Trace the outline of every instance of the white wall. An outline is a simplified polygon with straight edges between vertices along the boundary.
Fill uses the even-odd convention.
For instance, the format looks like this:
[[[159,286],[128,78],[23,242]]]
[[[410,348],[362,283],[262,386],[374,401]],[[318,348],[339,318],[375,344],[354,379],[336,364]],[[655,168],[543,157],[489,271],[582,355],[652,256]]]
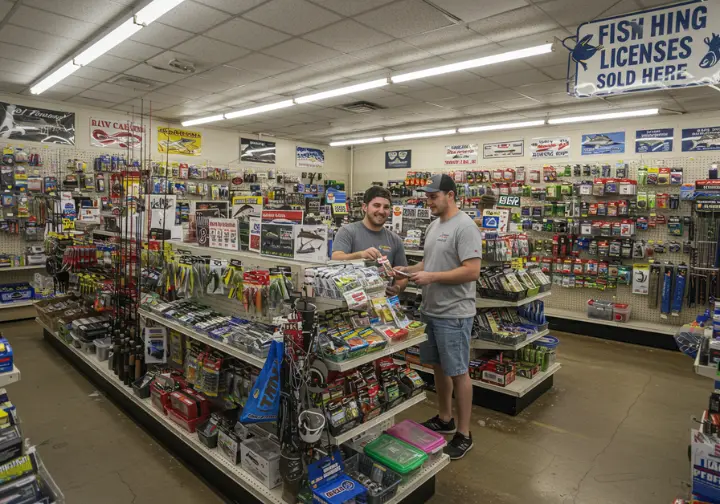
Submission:
[[[0,94],[0,101],[10,103],[76,113],[76,149],[101,153],[123,152],[118,149],[106,149],[90,147],[90,118],[118,121],[127,121],[131,114],[116,111],[86,107],[64,102],[45,101],[23,96]],[[203,126],[182,128],[201,132],[203,136],[203,152],[201,156],[170,156],[171,161],[200,164],[206,161],[221,167],[233,162],[233,167],[238,167],[240,137],[258,139],[257,135]],[[295,167],[295,149],[297,145],[324,149],[326,154],[324,172],[327,178],[349,181],[349,151],[340,149],[334,149],[326,146],[264,136],[264,140],[275,141],[277,145],[276,171],[294,172],[303,170]],[[158,152],[157,145],[157,126],[183,127],[177,123],[169,123],[152,119],[150,152],[153,160],[165,160],[165,155]],[[273,165],[261,164],[246,164],[262,171]],[[5,141],[11,145],[23,144],[28,147],[34,146],[32,142]],[[134,120],[139,123],[139,117]],[[148,120],[144,122],[147,128]]]
[[[693,153],[682,153],[681,148],[682,129],[712,126],[720,126],[720,112],[702,114],[666,115],[618,121],[603,121],[585,124],[581,123],[558,126],[548,126],[499,132],[491,132],[441,137],[408,141],[403,141],[355,146],[353,158],[353,192],[365,190],[372,182],[404,179],[407,171],[424,171],[439,172],[473,168],[444,167],[445,145],[468,143],[479,143],[480,155],[477,167],[493,167],[536,166],[545,164],[559,166],[600,162],[613,164],[621,160],[627,162],[644,158],[659,159],[693,157]],[[581,156],[581,139],[583,134],[610,133],[608,132],[626,131],[626,153],[619,155]],[[674,127],[674,150],[670,153],[635,154],[635,130]],[[529,146],[533,138],[558,136],[569,135],[571,142],[570,159],[548,159],[531,161]],[[482,156],[483,143],[507,141],[525,139],[525,157],[484,160]],[[394,149],[412,149],[412,169],[385,169],[384,152]],[[715,154],[710,151],[703,156]],[[720,161],[720,151],[716,158]]]

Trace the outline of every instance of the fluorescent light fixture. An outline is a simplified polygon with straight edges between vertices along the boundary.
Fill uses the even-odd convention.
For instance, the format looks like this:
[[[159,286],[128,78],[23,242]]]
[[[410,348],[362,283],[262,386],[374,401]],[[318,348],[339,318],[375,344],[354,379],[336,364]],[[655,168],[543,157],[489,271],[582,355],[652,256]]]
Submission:
[[[445,136],[454,134],[458,131],[454,128],[450,129],[414,133],[386,136],[384,138],[385,141],[393,141],[410,139],[419,138],[423,138],[439,136]]]
[[[545,120],[536,120],[532,121],[509,123],[470,127],[463,127],[458,129],[458,133],[469,133],[489,131],[504,130],[541,126],[545,125]]]
[[[480,58],[431,68],[393,76],[391,76],[391,80],[394,84],[427,77],[494,64],[548,53],[552,51],[553,44],[550,43],[541,45]]]
[[[30,90],[31,94],[36,95],[40,94],[67,77],[82,67],[76,65],[71,61],[69,61],[35,85]]]
[[[136,24],[132,18],[126,21],[86,49],[73,59],[75,64],[83,66],[87,65],[116,46],[136,33],[144,27]]]
[[[218,115],[210,116],[202,118],[194,119],[182,122],[182,126],[186,127],[196,125],[202,124],[219,121],[220,121],[226,118],[222,113]]]
[[[287,100],[279,102],[264,105],[252,108],[237,111],[225,114],[224,119],[233,119],[239,117],[247,116],[269,111],[276,110],[288,107],[295,105],[294,100]]]
[[[372,137],[370,138],[356,139],[331,142],[328,144],[332,147],[349,145],[353,145],[375,143],[382,142],[384,137]]]
[[[171,10],[184,1],[185,0],[154,0],[135,14],[135,22],[141,25],[146,26],[150,24]]]
[[[295,103],[299,104],[312,102],[333,97],[345,95],[366,90],[378,88],[389,84],[388,78],[384,78],[359,84],[344,87],[317,93],[300,97],[295,99]]]
[[[592,115],[574,116],[561,118],[549,119],[548,124],[552,125],[596,121],[627,118],[653,116],[659,113],[659,108],[652,108],[650,109],[646,109],[630,111],[599,114]]]

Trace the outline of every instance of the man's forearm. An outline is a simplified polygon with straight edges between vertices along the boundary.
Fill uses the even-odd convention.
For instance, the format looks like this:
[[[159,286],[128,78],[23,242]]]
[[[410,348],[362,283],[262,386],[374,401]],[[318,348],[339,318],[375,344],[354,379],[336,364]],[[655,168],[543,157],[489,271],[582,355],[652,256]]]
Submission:
[[[424,269],[424,261],[422,261],[412,266],[407,267],[405,271],[408,273],[414,273],[425,270]]]
[[[348,254],[342,251],[334,251],[332,254],[332,260],[347,261],[353,260],[357,260],[362,258],[362,251]]]
[[[469,265],[463,265],[447,272],[435,272],[431,273],[433,276],[433,282],[436,283],[454,285],[461,284],[469,282],[473,282],[477,280],[479,276],[479,271],[476,267]]]

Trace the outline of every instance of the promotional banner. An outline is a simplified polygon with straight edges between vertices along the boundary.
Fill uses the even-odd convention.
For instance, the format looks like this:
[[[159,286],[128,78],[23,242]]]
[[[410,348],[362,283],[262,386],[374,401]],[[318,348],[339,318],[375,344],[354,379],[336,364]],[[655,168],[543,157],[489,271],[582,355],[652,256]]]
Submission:
[[[392,151],[385,151],[385,169],[404,169],[411,168],[411,160],[412,150],[396,150]]]
[[[0,139],[69,145],[75,145],[75,113],[55,111],[0,102]]]
[[[226,218],[228,214],[228,202],[216,201],[193,201],[192,204],[195,208],[191,208],[190,224],[191,234],[191,241],[195,238],[199,246],[209,247],[209,218]]]
[[[563,40],[563,44],[570,52],[569,78],[575,73],[574,92],[575,96],[596,96],[648,90],[705,85],[719,82],[720,58],[720,0],[698,0],[594,21],[580,25],[576,37]]]
[[[711,127],[687,129],[682,129],[682,152],[695,152],[720,150],[720,126],[716,127]]]
[[[223,218],[211,218],[208,220],[209,238],[209,247],[214,248],[218,248],[228,250],[238,250],[238,236],[239,232],[237,219]]]
[[[516,141],[511,141],[488,143],[483,144],[483,159],[489,159],[511,157],[522,157],[524,154],[524,140],[514,140]]]
[[[327,226],[321,225],[309,226],[295,225],[293,229],[293,235],[295,251],[295,259],[301,261],[316,263],[323,263],[327,261],[328,255]]]
[[[232,196],[232,204],[231,217],[237,219],[248,220],[248,218],[253,216],[260,217],[263,207],[263,196]]]
[[[176,225],[176,218],[177,196],[173,195],[152,194],[147,196],[147,204],[150,211],[150,224],[149,229],[150,233],[160,238],[165,234],[168,239],[175,239],[182,238],[182,226]]]
[[[125,149],[129,149],[139,148],[143,140],[145,133],[145,126],[127,121],[117,121],[94,118],[90,118],[90,143],[91,147]]]
[[[583,134],[581,144],[581,155],[587,155],[618,154],[625,152],[625,132],[613,132],[611,133],[589,134]]]
[[[322,169],[324,165],[324,151],[319,149],[296,146],[296,167],[301,168],[317,168]]]
[[[261,217],[249,217],[249,250],[257,252],[260,252],[261,234]]]
[[[292,259],[294,256],[293,224],[273,224],[263,222],[261,226],[261,242],[260,251],[262,255],[288,258]]]
[[[445,166],[472,165],[478,165],[478,144],[458,144],[456,145],[451,145],[445,146],[445,159],[444,164]]]
[[[276,160],[276,143],[267,141],[242,138],[240,140],[240,156],[239,158],[241,162],[248,162],[268,164],[275,164]]]
[[[157,131],[158,135],[158,152],[163,153],[190,156],[199,156],[202,152],[202,134],[195,131],[164,127],[158,127]]]
[[[303,224],[303,216],[304,212],[301,210],[263,210],[261,216],[263,223],[288,224]]]
[[[532,159],[557,158],[569,158],[570,148],[570,137],[561,137],[559,138],[537,138],[532,140],[530,144],[530,150]]]
[[[671,152],[673,149],[673,143],[674,129],[672,128],[663,129],[641,130],[636,131],[635,150],[636,153],[662,152]]]

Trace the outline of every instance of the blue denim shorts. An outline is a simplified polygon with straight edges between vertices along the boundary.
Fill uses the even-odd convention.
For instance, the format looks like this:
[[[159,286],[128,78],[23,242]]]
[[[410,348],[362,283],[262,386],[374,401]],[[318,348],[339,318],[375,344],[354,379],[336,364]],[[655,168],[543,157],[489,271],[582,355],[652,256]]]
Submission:
[[[421,361],[425,364],[439,364],[446,375],[451,377],[462,375],[468,372],[470,356],[470,343],[473,321],[473,317],[465,318],[437,318],[423,315],[422,319],[427,325],[426,332],[428,336],[428,340],[420,345],[420,353]]]

